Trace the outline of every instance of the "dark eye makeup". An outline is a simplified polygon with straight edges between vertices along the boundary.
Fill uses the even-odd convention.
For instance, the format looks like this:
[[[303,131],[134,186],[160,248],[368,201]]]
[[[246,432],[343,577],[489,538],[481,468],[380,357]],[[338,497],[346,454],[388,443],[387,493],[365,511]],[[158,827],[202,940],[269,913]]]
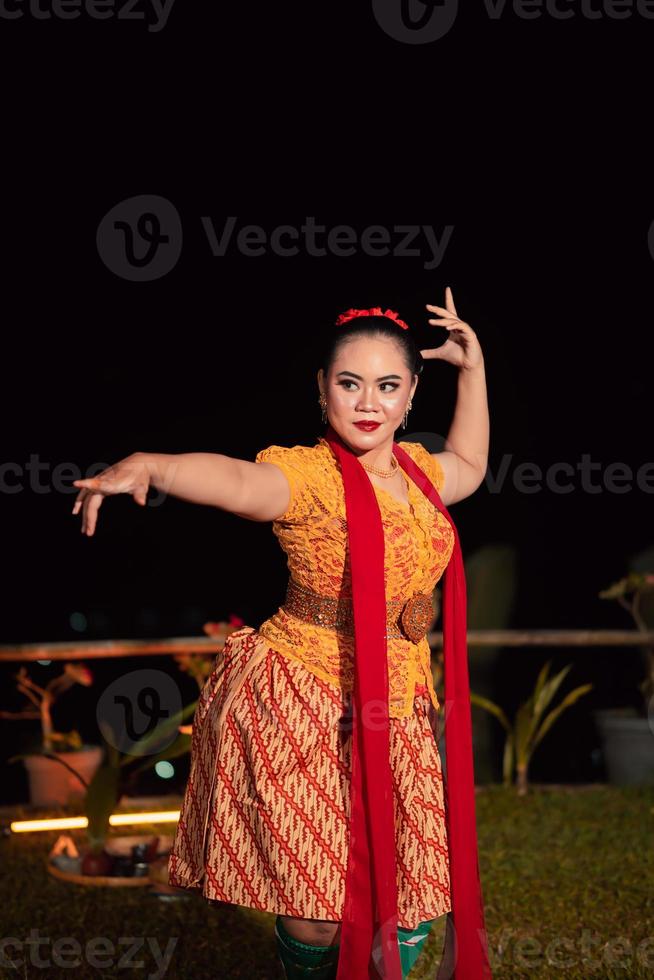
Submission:
[[[382,382],[382,387],[386,385],[391,385],[391,391],[393,391],[399,387],[399,383],[389,382]],[[343,386],[349,384],[356,384],[356,382],[350,379],[351,380],[344,380],[337,383]],[[350,388],[345,390],[351,390]],[[386,393],[391,393],[387,391]]]

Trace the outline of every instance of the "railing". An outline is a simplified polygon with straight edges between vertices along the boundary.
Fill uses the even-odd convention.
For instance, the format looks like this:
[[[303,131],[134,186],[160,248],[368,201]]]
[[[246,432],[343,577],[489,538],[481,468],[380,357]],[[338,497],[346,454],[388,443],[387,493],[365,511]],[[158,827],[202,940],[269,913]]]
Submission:
[[[29,662],[42,660],[65,661],[142,656],[156,656],[182,654],[205,654],[222,649],[223,641],[218,637],[193,637],[140,640],[106,640],[0,645],[0,662]],[[499,646],[578,647],[654,645],[654,631],[622,630],[468,630],[467,643],[469,647]],[[430,632],[427,637],[430,647],[439,649],[444,641],[442,631]]]

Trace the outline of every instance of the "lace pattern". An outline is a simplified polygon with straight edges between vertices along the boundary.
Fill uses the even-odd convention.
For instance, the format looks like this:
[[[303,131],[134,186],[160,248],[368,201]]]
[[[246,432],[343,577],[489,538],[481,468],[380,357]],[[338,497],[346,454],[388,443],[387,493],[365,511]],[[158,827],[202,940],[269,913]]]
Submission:
[[[299,584],[322,595],[351,597],[351,580],[347,547],[347,528],[344,491],[338,463],[328,443],[321,437],[314,446],[270,446],[256,454],[256,462],[272,462],[285,472],[292,494],[286,513],[271,526],[286,556],[289,573]],[[448,522],[406,474],[409,507],[397,501],[391,493],[373,484],[381,513],[385,544],[384,580],[387,600],[404,600],[415,592],[431,593],[447,567],[454,545],[454,535]],[[281,608],[258,628],[272,648],[303,664],[312,674],[346,691],[352,691],[354,671],[354,638],[299,620]],[[390,717],[404,717],[412,713],[414,696],[424,683],[435,708],[438,704],[432,681],[429,644],[425,638],[416,644],[398,637],[387,640]],[[420,443],[398,442],[428,476],[440,493],[445,476],[437,461]]]

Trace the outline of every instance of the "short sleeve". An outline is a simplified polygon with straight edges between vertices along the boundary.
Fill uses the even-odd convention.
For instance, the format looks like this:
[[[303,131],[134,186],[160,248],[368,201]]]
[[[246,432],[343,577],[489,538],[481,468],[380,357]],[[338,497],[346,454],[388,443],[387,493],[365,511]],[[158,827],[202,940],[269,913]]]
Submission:
[[[309,447],[300,446],[288,447],[273,445],[260,451],[255,458],[255,462],[267,462],[272,463],[279,467],[286,476],[290,489],[290,499],[288,507],[285,513],[277,519],[277,523],[289,524],[304,521],[310,513],[311,507],[309,496],[309,488],[311,484],[311,462],[309,456],[310,451]]]
[[[408,451],[414,460],[424,471],[440,494],[441,494],[444,483],[445,477],[443,469],[436,457],[432,454],[419,442],[407,442],[399,444]]]

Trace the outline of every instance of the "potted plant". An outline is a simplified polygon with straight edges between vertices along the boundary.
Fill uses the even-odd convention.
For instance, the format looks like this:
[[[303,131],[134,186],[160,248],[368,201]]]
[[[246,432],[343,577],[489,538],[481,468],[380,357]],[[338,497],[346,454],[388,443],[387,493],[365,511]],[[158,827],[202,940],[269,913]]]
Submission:
[[[471,702],[493,714],[507,731],[503,759],[503,784],[508,787],[512,785],[515,771],[518,796],[528,793],[528,770],[535,749],[563,712],[594,686],[590,683],[582,685],[569,692],[558,705],[545,715],[546,710],[572,665],[568,665],[548,681],[551,661],[547,661],[540,670],[533,693],[519,706],[512,724],[500,706],[488,699],[471,692]]]
[[[169,838],[170,844],[158,845],[161,838],[140,838],[145,842],[139,845],[136,837],[108,837],[109,817],[120,801],[122,793],[128,790],[137,774],[161,761],[180,756],[190,750],[193,724],[180,724],[184,719],[194,714],[198,703],[197,699],[176,715],[164,721],[147,736],[139,740],[137,756],[120,754],[113,744],[108,743],[105,772],[99,771],[89,789],[86,802],[89,847],[81,862],[80,870],[90,879],[85,882],[82,876],[74,880],[88,884],[93,880],[103,884],[138,884],[137,880],[105,877],[116,853],[123,855],[113,861],[113,868],[109,873],[115,877],[118,861],[130,863],[125,854],[140,847],[146,849],[149,872],[147,880],[160,897],[189,899],[184,890],[168,884],[168,854],[173,838]],[[175,654],[174,659],[179,669],[193,677],[201,693],[216,664],[216,653],[213,649],[205,655]],[[228,622],[206,622],[202,628],[206,634],[220,642],[222,648],[228,635],[244,626],[244,620],[231,613]],[[130,767],[135,759],[149,753],[153,755],[145,764]],[[176,730],[177,736],[170,746],[164,745]]]
[[[31,705],[17,711],[0,711],[0,717],[12,719],[39,719],[41,728],[40,744],[33,750],[13,756],[7,761],[22,760],[28,773],[30,802],[35,805],[65,805],[77,797],[83,796],[86,783],[92,778],[102,759],[102,747],[83,743],[77,730],[62,732],[56,730],[52,719],[52,708],[56,701],[76,683],[88,688],[93,682],[92,672],[80,661],[63,664],[63,671],[43,686],[36,683],[29,675],[26,667],[22,665],[15,677],[18,691],[27,698]]]
[[[197,706],[197,699],[158,724],[155,728],[136,743],[137,752],[123,753],[115,746],[116,738],[109,725],[105,724],[109,739],[103,736],[104,759],[86,787],[83,808],[88,824],[86,830],[86,846],[81,849],[78,866],[67,873],[52,869],[52,861],[48,867],[58,877],[81,883],[134,884],[135,872],[128,859],[124,875],[115,875],[115,854],[121,854],[121,843],[129,843],[131,851],[134,847],[142,849],[141,863],[151,861],[157,856],[158,839],[142,835],[142,844],[135,844],[135,838],[112,837],[113,855],[106,848],[110,827],[110,817],[120,803],[122,797],[133,787],[137,775],[163,761],[178,757],[191,750],[191,737],[181,730],[181,722],[194,713]],[[98,882],[85,882],[83,878],[97,878]],[[122,857],[128,853],[122,848]]]
[[[643,675],[638,687],[639,695],[637,703],[631,706],[597,710],[595,716],[602,742],[608,780],[614,784],[654,784],[654,733],[651,712],[654,707],[654,647],[645,643],[640,647]],[[650,572],[631,571],[624,577],[599,593],[599,598],[617,601],[629,614],[639,631],[645,632],[653,628],[654,616],[654,574]]]

